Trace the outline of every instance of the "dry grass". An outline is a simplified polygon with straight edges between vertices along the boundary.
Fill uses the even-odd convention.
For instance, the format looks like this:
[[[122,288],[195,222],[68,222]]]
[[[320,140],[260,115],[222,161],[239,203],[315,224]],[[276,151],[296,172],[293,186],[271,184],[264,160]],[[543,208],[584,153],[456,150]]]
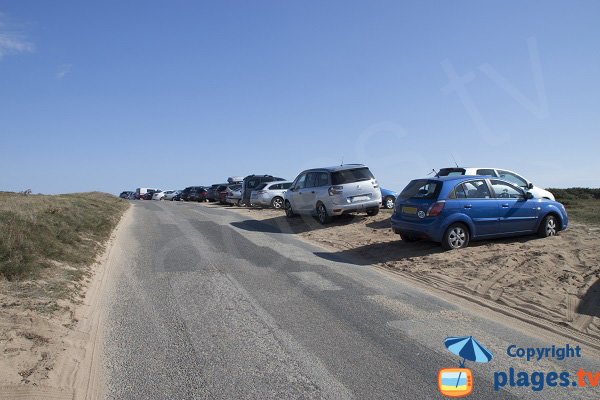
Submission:
[[[0,307],[21,306],[43,312],[53,312],[59,308],[57,300],[64,299],[77,300],[84,282],[96,257],[102,250],[113,229],[128,206],[127,202],[106,193],[84,193],[61,195],[25,195],[14,193],[0,193],[0,285],[5,296]],[[10,299],[10,304],[4,303]]]
[[[600,225],[600,189],[580,188],[571,188],[567,189],[548,189],[555,195],[556,200],[564,204],[570,219],[582,223]]]

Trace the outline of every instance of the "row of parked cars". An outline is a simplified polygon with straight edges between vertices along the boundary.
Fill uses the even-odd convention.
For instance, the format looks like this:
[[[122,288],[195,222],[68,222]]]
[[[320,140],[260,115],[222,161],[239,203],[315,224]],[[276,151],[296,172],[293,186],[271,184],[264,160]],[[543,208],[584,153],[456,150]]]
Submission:
[[[440,242],[445,249],[455,249],[466,247],[471,240],[521,235],[535,233],[543,237],[554,235],[568,226],[568,216],[563,205],[555,201],[554,196],[547,190],[537,187],[517,173],[508,170],[492,168],[442,168],[434,176],[412,180],[400,194],[380,188],[379,183],[367,166],[360,164],[345,164],[339,166],[309,169],[302,172],[292,181],[270,175],[250,175],[243,178],[229,178],[227,183],[215,184],[209,187],[201,186],[192,186],[182,190],[137,189],[132,197],[159,200],[206,201],[224,204],[269,207],[284,210],[287,217],[291,218],[297,215],[313,215],[324,225],[337,215],[364,212],[369,216],[377,215],[381,207],[394,209],[391,219],[392,230],[407,242],[424,239]]]

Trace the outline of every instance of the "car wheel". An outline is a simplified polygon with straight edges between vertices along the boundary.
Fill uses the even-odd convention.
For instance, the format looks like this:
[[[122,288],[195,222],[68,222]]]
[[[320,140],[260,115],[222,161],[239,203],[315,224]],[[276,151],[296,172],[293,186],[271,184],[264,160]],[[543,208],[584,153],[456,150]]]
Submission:
[[[286,217],[291,218],[295,216],[295,213],[294,213],[290,202],[286,200],[284,204],[285,211],[286,215]]]
[[[317,206],[317,216],[320,223],[324,225],[330,222],[331,218],[328,213],[326,208],[323,203],[319,203]]]
[[[470,237],[469,232],[465,225],[458,223],[451,225],[446,231],[442,240],[442,244],[443,248],[447,250],[456,249],[467,247]]]
[[[553,215],[547,215],[542,222],[538,230],[538,236],[543,238],[556,235],[558,231],[558,225],[556,217]]]
[[[274,197],[271,202],[271,207],[275,209],[281,209],[283,206],[283,199],[280,197]]]
[[[399,233],[400,236],[402,241],[407,242],[414,242],[418,240],[418,238],[413,235],[408,234],[404,233]]]
[[[393,196],[386,196],[383,200],[383,204],[384,208],[389,209],[394,209],[395,199]]]
[[[379,207],[376,207],[368,209],[367,208],[366,212],[368,216],[374,216],[378,214],[379,212]]]

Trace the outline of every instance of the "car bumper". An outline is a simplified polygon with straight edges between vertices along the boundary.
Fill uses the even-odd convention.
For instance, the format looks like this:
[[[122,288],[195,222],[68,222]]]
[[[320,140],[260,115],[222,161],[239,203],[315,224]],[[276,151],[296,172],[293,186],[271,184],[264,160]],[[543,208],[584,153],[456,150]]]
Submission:
[[[408,234],[422,238],[429,239],[433,241],[440,242],[442,238],[443,234],[441,227],[442,222],[439,218],[429,217],[415,221],[408,220],[398,213],[394,213],[391,218],[391,224],[392,230],[396,233],[401,233]]]
[[[363,212],[368,209],[375,208],[379,208],[381,205],[381,200],[379,199],[377,200],[373,200],[365,202],[353,204],[333,204],[330,209],[330,214],[334,216],[358,212]]]

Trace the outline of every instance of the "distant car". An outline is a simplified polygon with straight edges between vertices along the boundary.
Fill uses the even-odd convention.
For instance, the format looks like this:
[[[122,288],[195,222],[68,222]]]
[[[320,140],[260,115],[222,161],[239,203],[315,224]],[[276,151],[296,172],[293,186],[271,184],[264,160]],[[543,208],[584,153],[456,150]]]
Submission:
[[[284,201],[284,192],[291,187],[292,182],[288,181],[277,181],[271,182],[262,183],[251,192],[250,205],[254,206],[271,207],[275,209],[283,209]]]
[[[145,200],[152,200],[152,198],[155,192],[159,192],[162,190],[158,189],[147,189],[146,193],[144,194],[142,198]]]
[[[220,186],[225,186],[229,184],[227,183],[219,183],[217,184],[213,184],[208,188],[207,189],[207,193],[206,197],[209,202],[215,202],[219,200],[219,194],[217,190]]]
[[[398,195],[398,193],[387,189],[381,188],[382,206],[387,209],[393,209],[394,207],[395,202],[396,198]]]
[[[463,168],[461,167],[453,167],[449,168],[443,168],[438,171],[437,176],[473,175],[497,177],[512,183],[533,194],[534,198],[546,198],[551,200],[555,200],[554,194],[544,189],[535,186],[525,178],[515,172],[503,169],[492,168],[470,167]]]
[[[190,199],[189,197],[192,192],[197,190],[197,188],[201,188],[203,186],[191,186],[183,189],[180,195],[180,200],[185,201],[190,201]]]
[[[202,202],[206,201],[207,192],[206,188],[205,188],[201,186],[196,186],[198,187],[192,187],[188,195],[188,201]]]
[[[135,195],[135,192],[129,191],[124,191],[120,193],[119,197],[123,199],[128,199],[132,198],[133,195]]]
[[[227,205],[226,199],[228,192],[227,190],[229,185],[220,185],[214,190],[217,194],[217,201],[220,203],[218,204]]]
[[[154,191],[152,198],[152,200],[164,200],[165,195],[168,193],[170,194],[175,192],[175,190],[169,190],[165,191],[159,190],[155,192]]]
[[[262,183],[278,181],[286,181],[286,179],[281,178],[270,175],[254,175],[254,174],[245,177],[242,183],[242,196],[241,205],[249,205],[250,203],[251,192],[259,185]]]
[[[329,222],[332,216],[365,211],[370,217],[378,214],[381,203],[381,193],[377,181],[367,166],[360,164],[348,164],[333,167],[309,169],[300,173],[291,186],[284,194],[284,206],[287,218],[299,214],[316,215],[321,225]]]
[[[173,190],[169,191],[165,191],[164,194],[163,200],[169,201],[173,201],[176,196],[180,195],[181,191],[182,190]]]
[[[146,199],[148,191],[151,191],[152,193],[158,189],[152,188],[137,188],[135,194],[134,198],[137,200],[144,199]],[[151,199],[151,195],[150,198],[148,199]]]
[[[459,249],[467,246],[471,240],[498,238],[536,233],[542,237],[552,236],[568,227],[568,216],[563,205],[553,200],[536,198],[529,192],[509,181],[487,176],[463,176],[459,175],[418,179],[411,181],[397,198],[394,212],[391,218],[391,225],[394,232],[400,235],[403,241],[412,241],[424,238],[441,243],[444,249]]]
[[[241,201],[242,196],[241,189],[241,184],[237,184],[235,185],[231,185],[228,187],[226,199],[226,203],[230,205],[239,205]]]

